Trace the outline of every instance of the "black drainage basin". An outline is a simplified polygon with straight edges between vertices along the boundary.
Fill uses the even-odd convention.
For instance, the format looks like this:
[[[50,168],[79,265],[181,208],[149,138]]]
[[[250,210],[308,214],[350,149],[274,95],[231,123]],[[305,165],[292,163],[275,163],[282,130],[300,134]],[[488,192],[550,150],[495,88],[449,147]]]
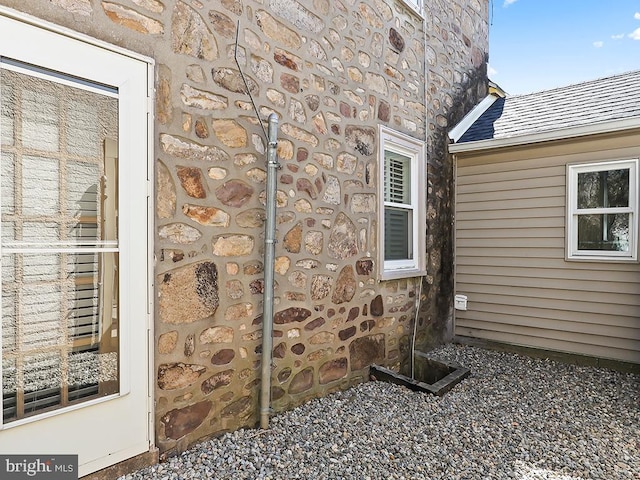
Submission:
[[[384,381],[404,386],[414,391],[426,392],[441,396],[450,390],[470,374],[470,369],[451,363],[446,363],[429,358],[423,352],[415,352],[415,379],[406,376],[381,366],[373,365],[370,368],[370,379]]]

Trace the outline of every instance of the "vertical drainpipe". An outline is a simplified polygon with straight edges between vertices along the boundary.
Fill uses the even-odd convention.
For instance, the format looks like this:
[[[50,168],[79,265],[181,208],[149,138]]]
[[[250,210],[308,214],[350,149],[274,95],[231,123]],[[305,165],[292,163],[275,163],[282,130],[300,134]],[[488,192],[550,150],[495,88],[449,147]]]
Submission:
[[[273,339],[272,335],[273,325],[275,242],[276,195],[277,181],[276,177],[279,166],[276,153],[277,143],[278,116],[273,112],[268,119],[267,179],[266,184],[266,211],[264,253],[264,285],[263,308],[262,367],[260,407],[260,426],[264,429],[268,428],[270,415],[271,372]]]

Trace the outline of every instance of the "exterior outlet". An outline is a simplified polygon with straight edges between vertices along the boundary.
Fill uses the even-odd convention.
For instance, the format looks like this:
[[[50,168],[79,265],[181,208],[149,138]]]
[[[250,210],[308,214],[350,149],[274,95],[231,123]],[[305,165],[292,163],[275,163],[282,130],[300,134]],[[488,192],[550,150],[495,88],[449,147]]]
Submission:
[[[466,311],[467,309],[467,296],[465,295],[455,295],[454,302],[454,306],[456,310],[461,310]]]

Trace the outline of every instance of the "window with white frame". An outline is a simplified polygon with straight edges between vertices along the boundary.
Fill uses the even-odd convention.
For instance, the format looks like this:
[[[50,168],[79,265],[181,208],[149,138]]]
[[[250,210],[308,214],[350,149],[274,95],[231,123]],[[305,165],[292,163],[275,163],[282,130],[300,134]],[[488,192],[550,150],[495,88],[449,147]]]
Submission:
[[[602,260],[623,260],[636,261],[638,245],[638,159],[632,159],[588,164],[572,165],[567,166],[568,187],[567,210],[567,259]]]
[[[382,279],[400,278],[423,275],[425,271],[425,225],[424,142],[380,125],[379,166],[380,178],[379,187],[380,209],[381,215],[378,223],[379,253],[379,263],[382,267],[380,274]]]

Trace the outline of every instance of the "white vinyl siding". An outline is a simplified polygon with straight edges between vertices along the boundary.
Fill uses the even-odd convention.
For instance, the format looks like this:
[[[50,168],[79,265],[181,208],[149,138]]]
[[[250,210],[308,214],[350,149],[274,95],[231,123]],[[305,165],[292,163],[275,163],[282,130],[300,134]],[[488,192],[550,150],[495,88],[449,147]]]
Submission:
[[[494,152],[458,157],[456,172],[456,268],[455,293],[468,295],[467,311],[455,311],[455,335],[576,354],[640,363],[640,265],[629,262],[575,262],[566,260],[567,182],[567,164],[605,161],[628,157],[638,148],[637,137],[628,136],[604,142],[585,142],[584,145],[534,148],[530,151]]]
[[[421,141],[384,127],[380,127],[379,170],[381,175],[379,193],[380,197],[379,244],[379,262],[382,267],[381,278],[386,279],[418,276],[424,274],[425,254],[424,226],[425,222],[425,204],[424,145]]]

